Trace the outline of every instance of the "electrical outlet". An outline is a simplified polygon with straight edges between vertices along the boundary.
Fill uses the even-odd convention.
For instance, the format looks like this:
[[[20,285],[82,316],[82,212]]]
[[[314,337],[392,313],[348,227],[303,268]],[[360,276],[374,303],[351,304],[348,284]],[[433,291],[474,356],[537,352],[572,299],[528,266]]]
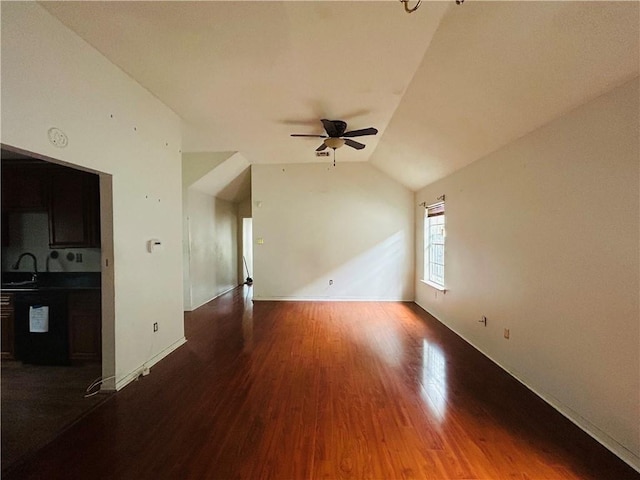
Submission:
[[[153,331],[156,332],[158,331],[158,323],[156,322],[154,322],[153,327]]]
[[[505,339],[509,339],[510,337],[510,330],[507,328],[505,328],[504,331],[504,337]]]
[[[76,256],[76,262],[78,263],[82,263],[83,261],[83,254],[81,253],[77,253]]]

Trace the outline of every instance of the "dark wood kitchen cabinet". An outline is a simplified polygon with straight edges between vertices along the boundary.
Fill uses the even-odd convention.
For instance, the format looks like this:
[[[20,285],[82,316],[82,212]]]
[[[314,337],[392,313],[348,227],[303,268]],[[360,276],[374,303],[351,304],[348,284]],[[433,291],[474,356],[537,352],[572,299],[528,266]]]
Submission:
[[[1,334],[0,349],[0,358],[5,359],[15,359],[14,336],[14,327],[15,319],[13,301],[13,294],[3,293],[0,296],[0,330]]]
[[[51,176],[49,215],[49,228],[50,246],[59,248],[70,247],[100,247],[99,217],[99,176],[69,169],[59,169],[53,168]]]
[[[40,163],[33,163],[15,164],[2,162],[2,211],[46,211],[48,207],[48,187],[47,189],[48,178]]]
[[[68,321],[69,343],[69,358],[73,361],[101,361],[101,295],[99,290],[82,291],[70,292],[68,299]]]
[[[95,174],[36,160],[21,162],[2,161],[2,213],[5,220],[11,212],[43,211],[48,213],[49,229],[49,243],[51,248],[83,247],[85,248],[100,247],[100,217],[99,176]],[[10,233],[3,220],[3,234],[2,239],[4,247],[10,243]]]

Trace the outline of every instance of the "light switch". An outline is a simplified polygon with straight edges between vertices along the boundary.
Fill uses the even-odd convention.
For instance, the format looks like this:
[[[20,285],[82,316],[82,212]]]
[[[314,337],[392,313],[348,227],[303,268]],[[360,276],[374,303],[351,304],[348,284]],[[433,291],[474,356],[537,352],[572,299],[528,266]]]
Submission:
[[[258,245],[262,245],[264,244],[264,240],[261,236],[260,238],[257,238],[257,243]]]

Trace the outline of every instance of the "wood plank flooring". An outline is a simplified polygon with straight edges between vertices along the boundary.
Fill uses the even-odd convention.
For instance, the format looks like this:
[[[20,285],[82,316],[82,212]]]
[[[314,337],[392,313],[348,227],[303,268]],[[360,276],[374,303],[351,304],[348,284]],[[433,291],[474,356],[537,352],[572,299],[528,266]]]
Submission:
[[[188,343],[153,368],[150,375],[126,387],[44,449],[31,462],[9,472],[4,478],[25,479],[529,479],[639,479],[639,475],[413,303],[378,303],[250,302],[249,287],[240,288],[184,316]]]
[[[1,464],[3,470],[24,459],[41,448],[80,418],[108,398],[108,394],[101,394],[85,398],[86,389],[101,373],[101,365],[97,363],[90,363],[68,366],[57,366],[24,364],[20,361],[3,359],[1,363],[1,411],[2,415],[1,436]]]

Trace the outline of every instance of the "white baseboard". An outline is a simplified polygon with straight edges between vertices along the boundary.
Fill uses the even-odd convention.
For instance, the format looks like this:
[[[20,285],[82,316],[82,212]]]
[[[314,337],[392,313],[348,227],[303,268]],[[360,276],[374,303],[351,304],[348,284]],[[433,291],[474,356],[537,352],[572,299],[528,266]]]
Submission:
[[[532,386],[526,378],[504,366],[490,355],[474,344],[461,334],[439,318],[431,313],[422,305],[417,301],[413,302],[477,350],[540,398],[594,439],[635,470],[640,472],[640,458],[601,429],[563,403],[553,396]]]
[[[186,343],[187,339],[184,337],[152,357],[143,364],[126,375],[117,379],[115,386],[116,391],[120,390],[133,381],[140,377],[143,371],[147,370],[178,348]]]
[[[215,299],[239,287],[235,286],[228,288],[228,289],[217,294],[207,300],[200,302],[197,306],[193,306],[189,309],[185,309],[185,311],[190,312],[195,310]]]
[[[253,301],[296,301],[307,302],[305,301],[314,302],[413,302],[413,299],[383,298],[373,298],[351,297],[301,297],[285,296],[263,297],[257,297],[253,296]]]

